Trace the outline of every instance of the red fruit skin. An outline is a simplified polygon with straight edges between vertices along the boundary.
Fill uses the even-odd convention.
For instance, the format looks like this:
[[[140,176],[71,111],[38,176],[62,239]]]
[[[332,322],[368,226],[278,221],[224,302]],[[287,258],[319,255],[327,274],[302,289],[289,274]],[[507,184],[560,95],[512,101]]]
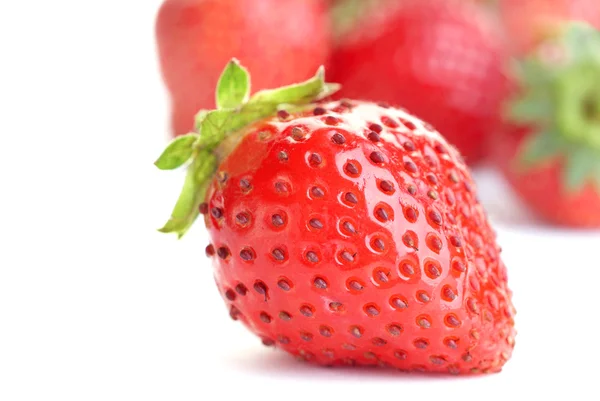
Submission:
[[[275,345],[301,359],[323,365],[382,365],[408,370],[454,373],[498,372],[510,357],[514,344],[514,312],[506,272],[495,237],[484,212],[476,199],[475,186],[461,157],[431,126],[402,111],[360,102],[353,103],[351,110],[334,101],[316,110],[284,119],[270,118],[250,128],[230,155],[223,160],[207,194],[208,212],[204,219],[210,234],[216,282],[232,318],[240,320],[267,345]],[[349,160],[355,161],[355,170],[346,167]]]
[[[446,0],[407,0],[403,2],[386,2],[390,6],[380,8],[339,42],[332,55],[330,79],[343,85],[339,96],[384,102],[405,108],[436,127],[450,142],[456,146],[469,164],[476,164],[484,158],[487,138],[498,123],[498,110],[506,94],[507,78],[503,70],[508,60],[507,44],[488,16],[480,7],[470,2]]]
[[[558,156],[525,171],[518,167],[518,155],[532,132],[532,128],[511,126],[506,128],[508,133],[497,137],[493,148],[495,153],[494,158],[495,163],[500,169],[515,192],[534,213],[543,220],[556,225],[581,229],[600,228],[600,189],[589,183],[577,192],[570,193],[566,190],[564,180],[564,164],[562,159]]]
[[[563,20],[578,20],[585,21],[600,29],[600,6],[597,0],[498,0],[498,11],[514,52],[519,55],[525,54],[533,48],[543,40],[544,32],[547,28],[547,24]]]
[[[171,125],[173,134],[178,135],[190,132],[193,128],[194,115],[201,109],[215,109],[214,90],[224,65],[234,56],[246,67],[252,72],[252,90],[278,87],[293,82],[300,82],[312,76],[320,65],[326,62],[329,51],[329,28],[325,2],[321,0],[262,0],[258,2],[253,0],[166,0],[158,12],[155,29],[162,77],[171,97],[172,107]]]

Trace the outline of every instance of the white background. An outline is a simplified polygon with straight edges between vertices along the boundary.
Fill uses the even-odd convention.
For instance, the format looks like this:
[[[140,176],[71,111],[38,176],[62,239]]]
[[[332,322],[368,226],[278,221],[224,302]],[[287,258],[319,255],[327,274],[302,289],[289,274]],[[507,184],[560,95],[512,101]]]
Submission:
[[[517,311],[517,341],[514,355],[501,374],[472,378],[432,377],[381,370],[319,368],[301,364],[280,352],[265,348],[238,323],[231,321],[217,292],[203,250],[208,238],[198,226],[182,241],[157,233],[179,191],[182,175],[156,172],[152,164],[167,140],[167,98],[157,70],[153,26],[158,0],[46,1],[0,1],[0,400],[121,400],[320,399],[358,400],[377,396],[388,399],[493,399],[558,396],[600,400],[595,380],[600,372],[599,307],[598,291],[600,234],[557,231],[535,224],[513,202],[490,171],[478,172],[481,194],[497,228]]]

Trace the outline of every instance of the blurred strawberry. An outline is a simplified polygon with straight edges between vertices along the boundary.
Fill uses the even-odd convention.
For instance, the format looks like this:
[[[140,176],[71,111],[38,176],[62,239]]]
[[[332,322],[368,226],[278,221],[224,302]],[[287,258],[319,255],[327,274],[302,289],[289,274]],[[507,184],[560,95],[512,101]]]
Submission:
[[[471,165],[483,159],[487,135],[498,122],[498,110],[506,94],[506,78],[503,71],[508,55],[503,36],[490,15],[473,2],[462,0],[387,0],[379,1],[339,0],[334,15],[336,44],[332,58],[331,74],[334,80],[342,84],[341,96],[387,102],[397,106],[402,106],[439,129],[453,145],[457,147]]]
[[[496,138],[495,158],[515,190],[530,208],[546,221],[564,226],[590,228],[600,226],[600,32],[583,23],[566,23],[519,63],[518,75],[520,90],[509,108],[510,125],[506,136]]]
[[[312,75],[318,66],[326,62],[329,49],[329,31],[325,0],[260,0],[165,0],[157,16],[156,31],[161,70],[172,100],[172,129],[174,135],[185,134],[192,129],[195,114],[201,109],[211,109],[215,107],[214,90],[223,67],[234,55],[255,72],[252,83],[255,90],[280,86],[286,83],[300,81]]]
[[[499,12],[515,51],[519,54],[524,54],[543,39],[545,32],[556,22],[562,20],[579,20],[587,22],[600,29],[600,2],[596,0],[497,0]]]

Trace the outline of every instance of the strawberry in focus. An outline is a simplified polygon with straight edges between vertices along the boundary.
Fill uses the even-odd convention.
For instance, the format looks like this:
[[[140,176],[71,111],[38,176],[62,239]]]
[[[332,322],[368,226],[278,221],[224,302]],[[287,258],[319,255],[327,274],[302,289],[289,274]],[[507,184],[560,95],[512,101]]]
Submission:
[[[318,66],[324,63],[328,56],[330,35],[325,0],[260,0],[165,0],[157,15],[156,24],[156,36],[162,75],[171,98],[171,126],[173,135],[185,134],[193,128],[194,114],[201,109],[210,109],[215,106],[214,89],[223,66],[235,55],[246,65],[254,71],[253,86],[257,89],[280,86],[289,82],[297,82],[311,76]]]
[[[241,321],[267,345],[279,347],[300,359],[323,365],[382,365],[407,370],[458,374],[498,372],[510,357],[514,346],[514,313],[506,272],[494,233],[479,202],[470,173],[456,150],[431,126],[405,111],[362,101],[321,101],[337,90],[337,85],[325,83],[322,70],[312,79],[296,85],[258,93],[249,98],[249,74],[234,59],[225,70],[217,87],[218,110],[200,112],[196,124],[199,132],[183,136],[171,143],[155,164],[162,169],[172,169],[190,163],[184,189],[168,223],[160,231],[183,235],[201,212],[212,241],[205,252],[213,261],[216,283],[232,318]]]
[[[401,105],[437,128],[450,142],[456,146],[469,164],[475,164],[485,158],[488,136],[499,122],[498,116],[501,103],[507,94],[507,79],[503,70],[508,60],[509,53],[504,38],[495,22],[482,7],[472,2],[461,0],[387,0],[383,1],[339,0],[334,11],[336,39],[331,61],[331,74],[334,80],[343,84],[340,95],[344,97],[387,102],[393,105]]]
[[[590,228],[600,228],[600,32],[585,23],[566,23],[561,25],[538,46],[518,63],[517,75],[519,88],[508,109],[506,133],[496,137],[495,158],[510,183],[520,197],[539,217],[548,222],[569,227]]]

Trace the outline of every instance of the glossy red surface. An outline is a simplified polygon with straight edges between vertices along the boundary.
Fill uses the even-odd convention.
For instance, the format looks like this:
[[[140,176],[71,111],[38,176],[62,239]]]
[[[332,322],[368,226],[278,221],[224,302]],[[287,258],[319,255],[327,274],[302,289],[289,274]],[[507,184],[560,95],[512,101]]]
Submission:
[[[216,252],[213,257],[217,284],[231,314],[270,345],[275,345],[303,359],[322,364],[380,364],[405,369],[457,373],[498,371],[509,358],[514,344],[513,307],[500,252],[482,207],[477,202],[472,178],[456,151],[431,127],[403,111],[355,101],[350,110],[334,101],[313,112],[290,116],[284,121],[275,116],[250,128],[234,151],[222,163],[216,176],[227,177],[225,181],[214,180],[207,196],[209,213],[204,217]]]

